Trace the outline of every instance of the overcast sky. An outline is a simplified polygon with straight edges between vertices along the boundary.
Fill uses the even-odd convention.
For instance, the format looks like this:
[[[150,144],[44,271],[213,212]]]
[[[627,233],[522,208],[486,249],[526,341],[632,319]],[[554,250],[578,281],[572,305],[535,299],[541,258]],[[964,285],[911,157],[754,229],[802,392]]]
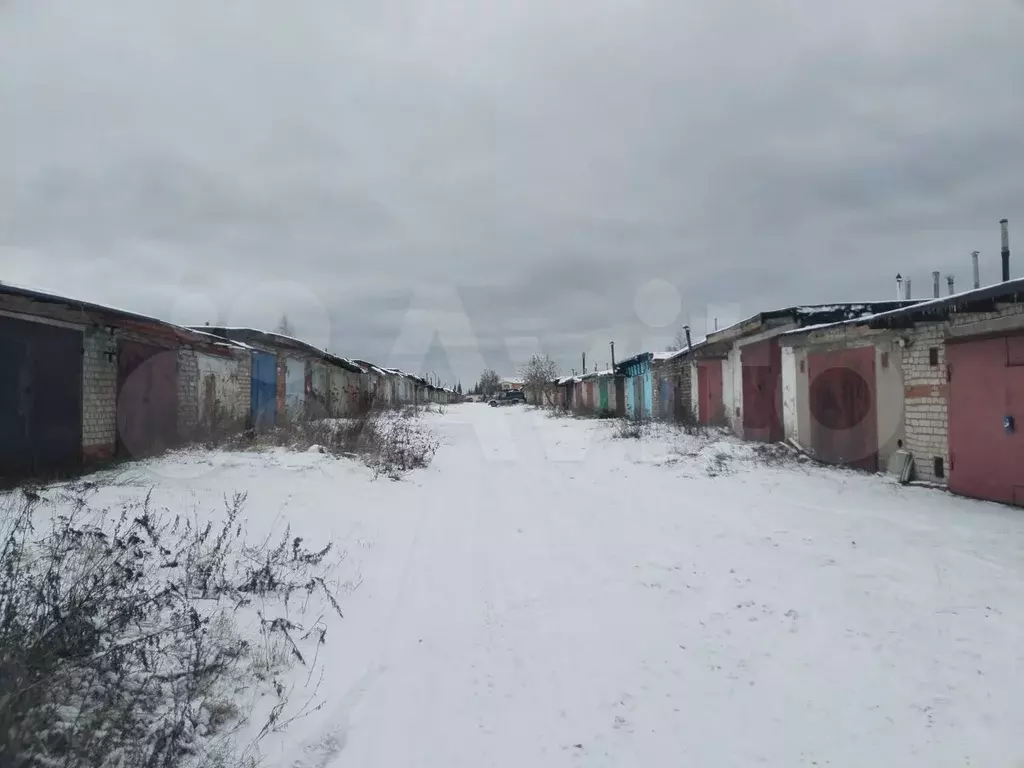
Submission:
[[[931,270],[954,273],[959,288],[970,286],[970,251],[981,250],[983,283],[998,280],[999,218],[1009,217],[1024,244],[1024,8],[1020,0],[863,0],[846,3],[798,0],[159,0],[0,0],[0,279],[189,323],[271,326],[286,312],[301,336],[339,353],[472,382],[486,363],[507,374],[533,351],[548,352],[568,372],[588,350],[588,363],[606,364],[610,339],[618,357],[664,346],[686,319],[700,337],[706,325],[788,304],[895,298],[895,272],[913,277],[915,297],[931,293]],[[1011,272],[1022,275],[1023,244]]]

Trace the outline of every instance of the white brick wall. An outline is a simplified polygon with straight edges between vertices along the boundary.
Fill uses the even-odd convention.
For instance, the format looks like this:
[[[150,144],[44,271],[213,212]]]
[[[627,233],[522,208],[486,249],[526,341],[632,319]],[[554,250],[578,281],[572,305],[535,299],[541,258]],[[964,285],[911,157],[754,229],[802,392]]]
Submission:
[[[116,339],[105,329],[89,328],[84,332],[83,368],[83,454],[86,460],[108,458],[113,454],[116,442],[116,405],[117,371]]]
[[[178,352],[177,360],[178,374],[177,378],[178,398],[178,433],[181,438],[188,439],[193,435],[198,419],[199,397],[198,393],[199,369],[195,351],[188,348],[181,348]]]
[[[917,479],[945,484],[946,477],[938,478],[934,471],[934,458],[942,458],[945,473],[948,473],[948,428],[945,341],[946,322],[919,325],[905,334],[913,342],[905,348],[903,356],[903,372],[905,392],[905,448],[913,454],[915,463],[915,475]],[[930,365],[931,349],[937,349],[937,365]]]

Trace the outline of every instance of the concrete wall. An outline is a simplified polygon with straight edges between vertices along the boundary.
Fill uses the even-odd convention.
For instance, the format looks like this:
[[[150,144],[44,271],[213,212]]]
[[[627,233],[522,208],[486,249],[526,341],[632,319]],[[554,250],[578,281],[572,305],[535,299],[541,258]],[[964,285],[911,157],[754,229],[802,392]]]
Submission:
[[[879,469],[884,471],[893,452],[905,446],[906,436],[904,408],[904,375],[902,361],[902,349],[891,335],[875,343],[876,402]]]
[[[891,454],[905,442],[903,369],[901,363],[902,351],[893,334],[867,334],[841,326],[831,333],[819,333],[810,341],[804,338],[796,342],[802,346],[782,346],[783,402],[783,420],[786,437],[795,439],[804,447],[810,449],[812,440],[812,418],[809,399],[809,368],[807,358],[810,352],[826,352],[833,349],[873,347],[875,357],[875,387],[876,425],[880,469],[884,469]]]
[[[723,404],[726,420],[733,433],[741,437],[743,436],[742,404],[742,377],[741,354],[740,348],[734,346],[722,363],[723,381]]]
[[[700,401],[699,394],[699,380],[697,370],[697,363],[695,360],[690,362],[690,401],[691,413],[699,419],[699,405]]]
[[[799,386],[797,352],[803,357],[803,350],[798,350],[788,346],[783,346],[781,350],[782,382],[783,428],[786,439],[798,441],[801,445],[806,445],[802,439],[799,430],[800,421],[798,417],[797,406],[797,391]]]
[[[97,328],[87,328],[84,333],[83,366],[83,460],[88,461],[108,459],[114,455],[116,444],[116,401],[117,373],[116,338],[105,329]]]

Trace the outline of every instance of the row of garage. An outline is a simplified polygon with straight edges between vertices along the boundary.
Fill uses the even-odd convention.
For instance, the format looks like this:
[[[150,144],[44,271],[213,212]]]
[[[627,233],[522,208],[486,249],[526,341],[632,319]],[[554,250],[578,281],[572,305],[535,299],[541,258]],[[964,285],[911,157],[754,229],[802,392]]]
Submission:
[[[238,432],[248,427],[267,429],[292,419],[348,416],[376,403],[451,402],[455,392],[432,386],[420,377],[339,357],[295,339],[252,329],[218,328],[184,328],[148,317],[0,283],[0,463],[0,478],[9,479],[63,472],[93,461],[148,456],[193,440]]]
[[[1024,280],[1014,280],[931,301],[797,307],[761,314],[709,336],[688,350],[695,371],[692,398],[694,416],[703,423],[724,425],[746,440],[793,442],[820,460],[874,472],[887,469],[895,461],[910,460],[913,479],[945,486],[956,493],[1011,504],[1024,505],[1024,440],[1019,431],[1024,414]]]
[[[872,472],[892,470],[904,478],[941,486],[963,495],[1024,506],[1024,280],[1019,279],[925,302],[907,300],[800,306],[760,313],[673,353],[641,353],[614,364],[614,370],[560,378],[553,388],[557,405],[579,411],[603,412],[637,420],[658,419],[726,427],[743,439],[767,442],[789,441],[821,461]]]

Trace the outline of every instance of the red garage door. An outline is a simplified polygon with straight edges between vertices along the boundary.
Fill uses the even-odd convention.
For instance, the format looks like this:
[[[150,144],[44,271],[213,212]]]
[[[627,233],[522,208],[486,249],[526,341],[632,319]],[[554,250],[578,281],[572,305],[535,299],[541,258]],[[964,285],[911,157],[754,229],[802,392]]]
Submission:
[[[952,491],[968,496],[1024,506],[1024,403],[1024,335],[946,344],[950,377],[948,415],[950,460],[949,485]]]
[[[811,421],[811,446],[817,458],[825,462],[852,466],[873,472],[878,469],[878,454],[875,364],[874,347],[867,347],[808,354],[809,398]]]
[[[776,340],[772,339],[744,346],[741,353],[743,396],[743,439],[775,442],[783,440],[781,389],[781,350]]]
[[[701,424],[706,425],[718,425],[724,423],[722,360],[702,360],[698,362],[698,417]]]

